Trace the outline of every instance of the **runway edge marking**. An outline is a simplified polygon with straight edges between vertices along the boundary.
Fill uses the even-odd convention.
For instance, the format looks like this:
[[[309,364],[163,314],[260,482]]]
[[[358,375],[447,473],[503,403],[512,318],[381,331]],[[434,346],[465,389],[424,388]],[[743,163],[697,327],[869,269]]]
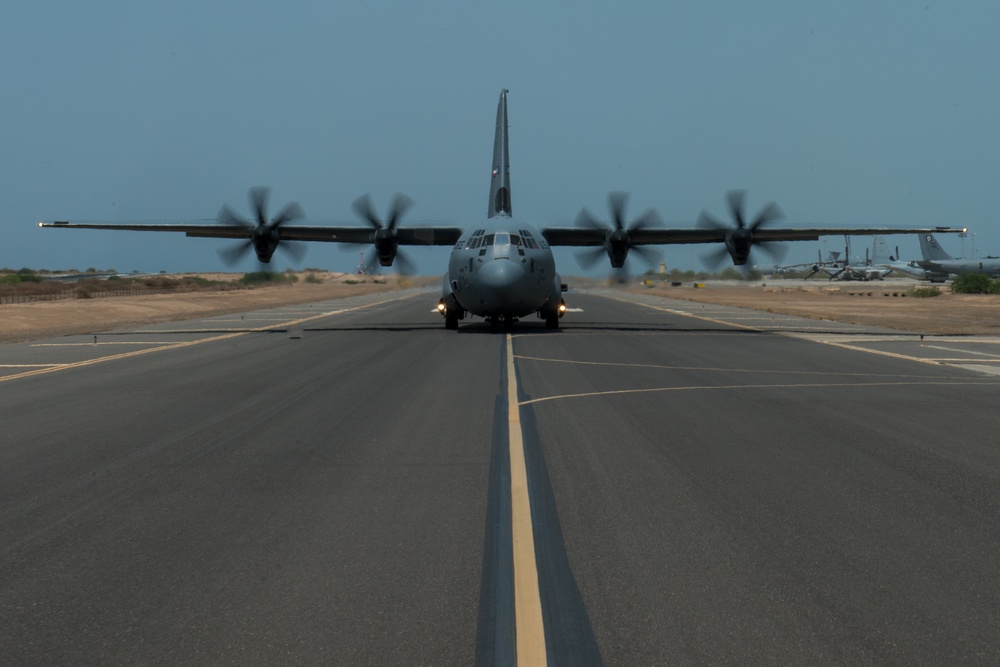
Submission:
[[[690,317],[711,322],[763,333],[769,331],[776,334],[789,336],[859,352],[864,352],[908,361],[931,365],[943,365],[940,360],[924,358],[863,347],[813,336],[803,336],[776,330],[764,329],[695,314],[675,309],[657,306],[640,301],[635,301],[616,296],[602,295],[610,299],[641,306],[658,311]],[[996,374],[996,371],[990,371],[990,374]],[[981,372],[980,369],[971,369]]]
[[[516,652],[518,665],[547,665],[545,637],[540,594],[523,439],[519,408],[516,374],[512,343],[512,337],[509,333],[506,337],[509,452],[511,483],[511,496]]]
[[[279,327],[289,327],[320,318],[366,309],[401,299],[407,297],[396,297],[391,299],[353,307],[338,309],[322,313],[316,315],[239,332],[225,334],[196,340],[164,345],[156,347],[86,360],[79,362],[58,365],[0,377],[0,383],[19,379],[93,365],[109,361],[139,356],[150,353],[193,346],[205,343],[233,338],[253,333],[259,333]]]
[[[701,315],[678,309],[654,305],[640,301],[607,294],[600,294],[605,298],[615,300],[633,305],[639,305],[654,310],[701,320],[756,332],[764,332],[761,328]]]

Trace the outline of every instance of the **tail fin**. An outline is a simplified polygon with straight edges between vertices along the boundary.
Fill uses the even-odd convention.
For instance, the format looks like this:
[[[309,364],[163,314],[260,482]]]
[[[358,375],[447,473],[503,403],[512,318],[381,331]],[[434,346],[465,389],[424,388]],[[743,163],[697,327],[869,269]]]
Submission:
[[[918,236],[922,254],[924,260],[928,261],[949,260],[954,258],[946,253],[932,234],[923,234]]]
[[[878,235],[874,237],[872,259],[872,263],[877,265],[882,264],[886,264],[894,260],[887,242],[884,236]]]
[[[491,184],[488,213],[487,217],[491,218],[500,215],[511,216],[511,205],[508,140],[507,101],[508,89],[502,89],[498,106],[494,146]]]

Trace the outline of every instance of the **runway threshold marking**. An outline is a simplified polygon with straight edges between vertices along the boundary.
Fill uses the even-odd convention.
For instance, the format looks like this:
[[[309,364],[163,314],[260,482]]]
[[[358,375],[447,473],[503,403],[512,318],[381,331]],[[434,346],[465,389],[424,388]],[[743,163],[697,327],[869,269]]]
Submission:
[[[265,332],[278,327],[286,328],[324,317],[362,310],[408,297],[396,297],[394,298],[363,305],[333,310],[308,317],[268,326],[194,340],[175,343],[81,361],[42,368],[0,377],[0,382],[4,382],[39,375],[88,366],[120,359],[135,357],[155,352],[176,349],[234,338],[253,333]]]
[[[509,453],[511,481],[511,497],[516,654],[518,665],[543,665],[547,663],[545,639],[535,548],[519,403],[512,335],[507,334],[507,382]]]

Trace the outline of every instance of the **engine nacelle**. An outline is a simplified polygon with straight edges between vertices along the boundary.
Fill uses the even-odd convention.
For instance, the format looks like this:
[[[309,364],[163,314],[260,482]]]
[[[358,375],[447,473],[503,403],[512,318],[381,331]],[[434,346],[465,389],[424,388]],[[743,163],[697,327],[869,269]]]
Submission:
[[[747,263],[752,245],[752,234],[747,228],[738,228],[727,234],[725,242],[726,248],[735,266],[742,266]]]
[[[267,225],[261,225],[254,229],[252,237],[253,248],[260,263],[269,263],[280,241],[278,230]]]
[[[609,232],[606,237],[604,243],[612,268],[623,268],[629,251],[630,245],[628,232],[622,229],[618,229]]]

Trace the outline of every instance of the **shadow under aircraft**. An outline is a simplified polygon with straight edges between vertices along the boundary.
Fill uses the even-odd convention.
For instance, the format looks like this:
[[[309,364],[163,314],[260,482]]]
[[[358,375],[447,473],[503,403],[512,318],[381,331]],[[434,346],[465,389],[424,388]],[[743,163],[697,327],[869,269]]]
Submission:
[[[625,214],[627,195],[615,191],[609,195],[610,222],[601,221],[583,209],[572,227],[536,227],[513,216],[508,142],[507,89],[501,92],[497,110],[488,204],[485,219],[465,226],[407,226],[399,223],[412,202],[402,194],[395,197],[386,220],[380,218],[367,195],[355,200],[353,208],[366,225],[345,226],[292,224],[306,216],[297,204],[289,204],[271,219],[267,214],[268,189],[252,188],[249,197],[254,219],[248,220],[224,205],[215,224],[157,224],[55,221],[38,223],[42,228],[166,232],[180,232],[192,237],[238,239],[241,243],[220,253],[224,260],[233,262],[252,249],[261,263],[268,264],[278,247],[299,258],[305,249],[297,242],[318,242],[371,245],[371,263],[411,272],[413,264],[400,246],[452,246],[437,305],[447,329],[458,329],[460,321],[472,316],[484,318],[493,331],[508,330],[521,318],[536,315],[551,329],[557,329],[566,310],[565,287],[557,270],[551,247],[574,246],[582,249],[577,256],[582,265],[590,265],[606,254],[612,268],[621,269],[632,253],[649,262],[656,261],[655,246],[677,244],[722,244],[709,258],[717,262],[728,254],[735,266],[745,266],[754,246],[776,257],[782,254],[779,242],[817,240],[820,236],[961,232],[961,229],[883,228],[779,228],[772,224],[783,216],[777,204],[768,203],[751,219],[744,214],[744,191],[730,190],[726,199],[732,222],[725,223],[705,212],[688,228],[666,228],[654,208],[628,222]]]

